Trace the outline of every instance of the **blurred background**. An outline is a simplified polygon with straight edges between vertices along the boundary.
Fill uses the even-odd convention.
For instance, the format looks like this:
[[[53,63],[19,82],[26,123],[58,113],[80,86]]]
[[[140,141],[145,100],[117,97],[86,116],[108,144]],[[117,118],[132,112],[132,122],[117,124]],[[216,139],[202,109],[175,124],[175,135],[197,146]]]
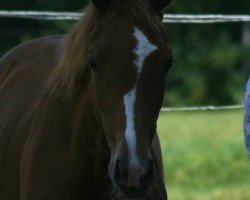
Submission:
[[[221,23],[219,24],[165,24],[167,32],[173,47],[175,60],[174,68],[170,73],[168,77],[167,86],[168,91],[165,100],[164,105],[173,106],[217,104],[215,105],[236,104],[241,103],[244,86],[249,73],[250,57],[250,45],[248,40],[244,41],[244,29],[250,28],[244,23]],[[66,33],[76,21],[52,21],[0,18],[0,57],[9,49],[24,41],[39,37],[46,35]],[[184,13],[193,14],[249,14],[250,10],[250,1],[246,0],[237,0],[203,1],[195,0],[191,1],[175,0],[171,7],[165,11],[168,13],[176,13],[180,14]],[[51,11],[79,11],[87,4],[88,0],[10,0],[6,1],[0,1],[0,10],[28,10]]]
[[[207,111],[185,112],[162,112],[158,124],[158,131],[161,137],[165,169],[165,173],[170,200],[250,200],[250,194],[249,165],[244,148],[242,124],[242,109],[232,111]],[[174,66],[168,75],[166,95],[164,101],[164,106],[222,105],[241,104],[243,98],[244,88],[250,72],[250,23],[221,23],[217,24],[164,24],[174,51]],[[65,34],[76,21],[53,21],[21,19],[0,18],[0,57],[11,48],[25,41],[43,36],[58,34]],[[175,0],[170,8],[165,12],[175,14],[250,14],[250,0],[236,0],[205,1],[195,0],[191,1]],[[49,11],[80,11],[87,4],[87,0],[9,0],[0,2],[0,10],[26,10]]]

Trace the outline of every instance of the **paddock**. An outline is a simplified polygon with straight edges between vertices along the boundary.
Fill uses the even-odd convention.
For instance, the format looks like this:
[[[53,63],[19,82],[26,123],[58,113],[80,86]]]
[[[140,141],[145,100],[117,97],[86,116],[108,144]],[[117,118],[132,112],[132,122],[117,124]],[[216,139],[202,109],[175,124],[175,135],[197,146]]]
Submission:
[[[158,132],[160,136],[164,162],[167,185],[170,199],[185,200],[199,199],[204,200],[212,199],[219,200],[227,200],[225,199],[235,200],[239,199],[246,200],[250,197],[249,186],[249,165],[243,141],[242,132],[242,123],[243,109],[237,110],[201,111],[184,111],[162,112],[159,119],[158,126]]]

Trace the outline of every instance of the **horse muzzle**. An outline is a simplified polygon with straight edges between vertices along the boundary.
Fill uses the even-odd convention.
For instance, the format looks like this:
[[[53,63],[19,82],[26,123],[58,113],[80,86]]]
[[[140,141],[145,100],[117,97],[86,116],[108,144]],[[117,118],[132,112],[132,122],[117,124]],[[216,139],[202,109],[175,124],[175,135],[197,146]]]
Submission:
[[[117,159],[115,163],[114,172],[114,181],[120,191],[125,197],[127,199],[132,199],[144,197],[146,193],[148,188],[152,183],[154,178],[154,165],[152,159],[149,160],[144,162],[140,162],[135,160],[129,162],[129,165],[127,161],[121,159]]]

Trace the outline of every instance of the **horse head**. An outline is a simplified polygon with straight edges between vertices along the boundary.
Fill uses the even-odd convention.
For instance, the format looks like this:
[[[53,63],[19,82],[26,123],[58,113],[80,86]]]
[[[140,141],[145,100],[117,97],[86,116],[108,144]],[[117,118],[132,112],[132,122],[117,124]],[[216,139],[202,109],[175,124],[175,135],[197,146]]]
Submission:
[[[100,113],[104,130],[111,152],[111,160],[109,166],[109,175],[115,188],[127,198],[138,196],[143,196],[155,178],[154,162],[151,153],[151,144],[156,132],[156,122],[162,105],[164,93],[165,79],[168,71],[172,64],[172,52],[162,24],[162,11],[169,3],[169,1],[161,0],[92,0],[93,5],[97,11],[96,20],[96,25],[91,34],[88,50],[88,62],[91,69],[91,75],[94,88],[94,93],[96,105]]]

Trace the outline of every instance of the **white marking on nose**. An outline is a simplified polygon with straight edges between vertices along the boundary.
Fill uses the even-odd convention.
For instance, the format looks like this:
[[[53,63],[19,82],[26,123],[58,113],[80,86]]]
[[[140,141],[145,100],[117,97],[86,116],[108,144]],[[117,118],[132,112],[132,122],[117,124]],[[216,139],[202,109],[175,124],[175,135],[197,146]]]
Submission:
[[[137,44],[134,50],[134,54],[135,53],[137,57],[134,63],[136,65],[137,73],[137,79],[134,86],[128,93],[124,95],[124,100],[125,110],[126,122],[125,137],[127,144],[129,152],[129,155],[131,162],[137,162],[136,141],[135,120],[135,104],[136,100],[137,84],[139,78],[142,70],[145,59],[154,51],[157,50],[157,46],[153,45],[143,33],[143,32],[136,27],[135,26],[134,36],[137,40]]]

